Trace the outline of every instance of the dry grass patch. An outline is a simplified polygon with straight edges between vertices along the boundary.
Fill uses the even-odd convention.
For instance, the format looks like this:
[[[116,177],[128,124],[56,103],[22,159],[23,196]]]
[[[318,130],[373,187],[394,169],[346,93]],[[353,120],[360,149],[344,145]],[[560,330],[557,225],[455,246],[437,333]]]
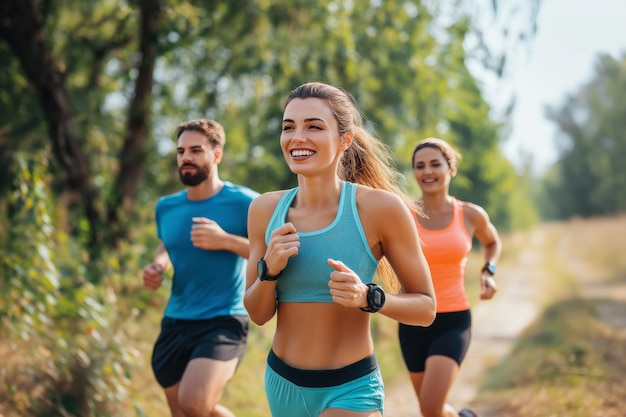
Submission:
[[[626,216],[608,219],[578,220],[563,224],[545,225],[544,241],[550,244],[544,247],[544,265],[548,281],[537,290],[545,292],[546,308],[537,321],[523,333],[509,358],[487,372],[476,403],[486,416],[529,417],[623,417],[626,409],[626,271],[626,240],[621,236],[626,228]]]

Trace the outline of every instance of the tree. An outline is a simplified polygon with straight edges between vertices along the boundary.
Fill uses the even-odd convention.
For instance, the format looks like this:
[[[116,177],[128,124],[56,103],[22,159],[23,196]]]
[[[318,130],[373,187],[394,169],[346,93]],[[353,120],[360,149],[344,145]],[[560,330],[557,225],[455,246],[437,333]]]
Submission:
[[[559,157],[554,169],[544,180],[546,195],[551,197],[554,214],[559,218],[568,218],[574,216],[591,216],[615,214],[626,210],[626,168],[623,163],[622,156],[626,150],[626,99],[623,94],[626,88],[626,54],[619,60],[608,55],[598,55],[593,79],[567,98],[560,108],[547,108],[547,116],[557,124],[560,131],[557,142]]]
[[[294,86],[314,78],[341,85],[353,92],[376,130],[399,154],[419,138],[431,134],[444,117],[442,99],[456,89],[448,80],[465,69],[465,62],[448,60],[444,52],[450,47],[463,49],[470,33],[480,40],[479,32],[467,8],[449,8],[454,2],[433,5],[419,0],[374,3],[368,0],[350,2],[298,0],[286,7],[281,1],[236,0],[232,2],[164,0],[57,2],[29,0],[1,2],[0,37],[12,52],[3,86],[9,92],[1,99],[3,107],[14,107],[0,123],[6,128],[5,141],[13,147],[26,149],[52,143],[57,203],[85,222],[65,225],[84,241],[94,257],[102,244],[112,248],[131,236],[129,226],[136,218],[136,202],[147,202],[139,189],[145,184],[163,186],[174,167],[157,159],[171,147],[171,132],[178,121],[201,116],[220,118],[228,128],[230,157],[225,168],[241,181],[261,190],[293,184],[293,178],[282,164],[275,140],[282,96]],[[491,68],[495,57],[506,54],[490,52],[481,59]],[[504,13],[500,0],[490,6],[495,16]],[[478,42],[477,50],[486,51],[485,42]],[[536,0],[527,6],[534,10],[540,2]],[[151,115],[158,114],[160,119],[151,122]],[[447,21],[436,15],[450,14]],[[9,85],[17,78],[19,87]]]
[[[49,139],[63,178],[62,189],[68,193],[73,204],[81,206],[89,225],[87,246],[94,251],[102,245],[105,231],[113,231],[114,235],[108,242],[114,242],[119,232],[118,224],[121,213],[130,211],[137,196],[142,167],[140,163],[143,145],[147,138],[154,67],[157,55],[155,42],[157,37],[163,10],[159,0],[140,0],[138,6],[138,54],[142,57],[136,66],[137,73],[132,98],[128,108],[127,133],[122,145],[119,158],[119,168],[109,197],[104,204],[98,191],[92,165],[87,154],[84,132],[79,129],[77,117],[80,112],[76,106],[80,100],[74,94],[82,91],[88,94],[96,94],[104,60],[108,53],[130,42],[132,35],[127,27],[129,10],[102,7],[99,14],[92,17],[97,28],[103,32],[111,32],[113,28],[112,37],[105,41],[102,33],[97,32],[93,37],[80,36],[89,20],[75,24],[79,36],[66,38],[64,47],[89,46],[88,54],[81,57],[89,63],[88,67],[79,69],[80,75],[89,76],[76,86],[76,91],[72,91],[67,78],[72,72],[64,68],[73,62],[58,59],[46,33],[46,26],[57,18],[63,19],[64,12],[74,17],[89,16],[90,2],[73,4],[71,9],[58,8],[54,9],[52,3],[30,0],[1,2],[0,36],[4,39],[19,62],[25,78],[35,94],[44,117]],[[74,50],[70,49],[67,53],[71,56]]]

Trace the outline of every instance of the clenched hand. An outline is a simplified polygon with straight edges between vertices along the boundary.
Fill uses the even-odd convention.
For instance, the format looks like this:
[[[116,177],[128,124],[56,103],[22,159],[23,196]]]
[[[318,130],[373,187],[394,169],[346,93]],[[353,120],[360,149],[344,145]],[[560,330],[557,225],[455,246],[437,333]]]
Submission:
[[[223,242],[226,235],[226,232],[214,221],[204,217],[195,217],[191,219],[195,224],[192,226],[191,237],[192,244],[196,247],[206,250],[218,250],[224,248]]]

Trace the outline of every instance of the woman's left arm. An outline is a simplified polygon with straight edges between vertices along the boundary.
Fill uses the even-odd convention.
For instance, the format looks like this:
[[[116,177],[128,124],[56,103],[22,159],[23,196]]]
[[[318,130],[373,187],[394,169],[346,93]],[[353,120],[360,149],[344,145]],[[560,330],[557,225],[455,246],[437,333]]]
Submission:
[[[500,257],[502,250],[502,244],[497,230],[490,220],[486,211],[481,207],[475,204],[469,203],[465,203],[464,210],[474,229],[474,235],[481,243],[484,248],[484,253],[485,263],[481,270],[481,289],[480,298],[484,300],[493,298],[497,290],[494,274],[489,271],[488,265],[495,267]]]
[[[408,207],[397,195],[381,190],[372,190],[366,221],[374,223],[374,227],[367,230],[376,230],[382,255],[386,257],[396,276],[402,289],[400,294],[386,294],[386,300],[383,307],[379,312],[388,317],[408,325],[427,326],[431,324],[435,317],[436,311],[436,299],[429,268],[425,257],[421,248],[415,221]]]

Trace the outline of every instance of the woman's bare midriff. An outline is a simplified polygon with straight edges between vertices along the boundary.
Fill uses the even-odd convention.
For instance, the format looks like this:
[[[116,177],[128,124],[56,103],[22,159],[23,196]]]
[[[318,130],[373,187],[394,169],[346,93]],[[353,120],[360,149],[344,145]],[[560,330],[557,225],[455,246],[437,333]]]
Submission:
[[[302,369],[337,369],[354,363],[373,353],[373,344],[369,330],[370,323],[369,314],[357,308],[349,308],[333,303],[279,303],[277,317],[277,326],[272,348],[275,354],[290,366]]]

